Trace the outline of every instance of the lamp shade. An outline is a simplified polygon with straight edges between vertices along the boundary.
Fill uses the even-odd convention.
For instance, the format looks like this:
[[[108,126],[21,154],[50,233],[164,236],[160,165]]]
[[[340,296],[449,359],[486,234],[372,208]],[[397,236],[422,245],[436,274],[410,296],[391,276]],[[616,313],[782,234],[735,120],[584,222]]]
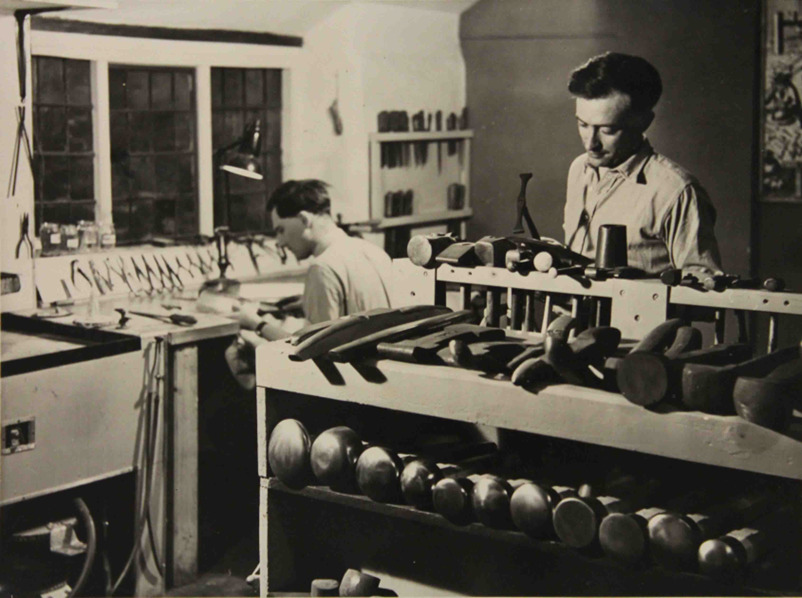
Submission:
[[[262,181],[263,177],[260,165],[254,156],[237,152],[233,154],[221,165],[221,169],[225,171],[236,175]]]
[[[227,172],[240,176],[257,180],[263,180],[263,175],[257,158],[261,151],[261,121],[257,119],[251,126],[247,127],[242,137],[239,141],[239,146],[237,152],[231,154],[225,159],[221,165],[221,169]]]

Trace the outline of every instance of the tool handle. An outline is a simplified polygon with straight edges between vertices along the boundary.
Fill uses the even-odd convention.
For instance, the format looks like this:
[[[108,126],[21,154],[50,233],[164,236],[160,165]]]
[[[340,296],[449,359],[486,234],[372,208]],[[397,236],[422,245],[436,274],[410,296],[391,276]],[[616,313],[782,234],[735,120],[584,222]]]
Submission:
[[[167,316],[172,323],[179,325],[192,325],[197,324],[197,319],[193,316],[188,314],[184,314],[174,313]]]

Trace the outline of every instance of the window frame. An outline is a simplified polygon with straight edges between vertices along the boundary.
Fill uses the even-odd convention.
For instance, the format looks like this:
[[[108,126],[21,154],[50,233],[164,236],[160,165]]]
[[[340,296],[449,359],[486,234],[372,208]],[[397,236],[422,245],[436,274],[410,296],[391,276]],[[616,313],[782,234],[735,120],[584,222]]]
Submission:
[[[292,178],[291,166],[301,137],[292,133],[301,129],[298,123],[302,110],[298,89],[303,89],[308,69],[300,47],[274,46],[208,41],[182,41],[31,30],[31,55],[89,60],[92,90],[92,111],[95,157],[96,221],[112,220],[111,157],[109,90],[109,64],[140,65],[150,67],[193,68],[195,73],[198,182],[198,232],[203,235],[213,235],[214,219],[211,72],[212,67],[282,69],[281,164],[284,179]]]

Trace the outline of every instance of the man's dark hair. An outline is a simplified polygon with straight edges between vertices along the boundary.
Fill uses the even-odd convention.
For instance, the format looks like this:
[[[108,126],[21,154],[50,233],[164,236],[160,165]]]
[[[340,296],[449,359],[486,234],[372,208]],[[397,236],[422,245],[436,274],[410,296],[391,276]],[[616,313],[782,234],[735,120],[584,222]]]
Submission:
[[[280,185],[271,195],[267,204],[267,213],[275,209],[279,217],[284,218],[296,216],[301,210],[317,214],[330,214],[331,202],[328,190],[329,185],[321,180],[313,179],[289,180]]]
[[[616,91],[626,94],[631,98],[631,108],[636,111],[651,111],[657,103],[662,93],[662,83],[660,75],[654,66],[643,58],[625,54],[608,52],[592,58],[572,72],[568,87],[569,91],[575,96],[587,99],[596,99],[605,97]]]

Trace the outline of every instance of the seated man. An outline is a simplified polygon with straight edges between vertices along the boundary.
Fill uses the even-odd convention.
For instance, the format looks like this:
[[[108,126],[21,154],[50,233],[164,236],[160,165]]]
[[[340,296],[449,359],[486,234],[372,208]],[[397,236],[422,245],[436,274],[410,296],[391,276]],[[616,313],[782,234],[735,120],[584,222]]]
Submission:
[[[629,265],[656,274],[669,268],[684,268],[709,272],[721,272],[718,244],[714,234],[715,211],[705,191],[694,177],[680,166],[654,151],[644,135],[654,117],[653,109],[662,94],[662,83],[658,71],[643,58],[617,53],[607,53],[591,59],[572,73],[568,88],[576,100],[576,118],[585,153],[575,159],[569,170],[564,218],[565,241],[569,248],[591,258],[595,257],[599,226],[606,224],[621,224],[627,227]]]
[[[300,260],[313,258],[306,275],[301,305],[306,321],[313,324],[361,311],[391,306],[391,260],[383,250],[370,242],[347,235],[331,217],[331,203],[327,184],[317,179],[287,181],[277,188],[270,197],[267,205],[276,232],[278,245],[288,248]],[[245,306],[240,313],[241,342],[228,348],[226,355],[230,367],[243,386],[252,388],[254,384],[252,366],[252,345],[261,339],[276,340],[289,335],[272,316],[257,316],[256,306]]]

